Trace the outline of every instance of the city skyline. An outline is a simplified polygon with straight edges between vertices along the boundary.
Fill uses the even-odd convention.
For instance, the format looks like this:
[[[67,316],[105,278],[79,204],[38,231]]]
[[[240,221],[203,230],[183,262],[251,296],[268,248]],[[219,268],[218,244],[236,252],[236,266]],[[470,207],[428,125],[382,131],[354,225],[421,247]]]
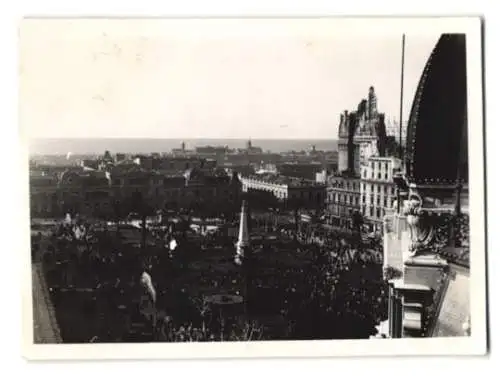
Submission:
[[[359,33],[339,36],[332,22],[307,32],[289,20],[271,30],[268,25],[251,20],[240,21],[240,28],[216,28],[208,22],[182,23],[160,20],[146,27],[139,21],[59,20],[51,22],[28,20],[21,26],[20,77],[21,104],[20,108],[21,130],[29,138],[69,138],[80,137],[115,138],[119,129],[119,138],[190,138],[275,139],[336,139],[340,112],[355,110],[359,102],[367,96],[369,87],[374,85],[378,100],[378,110],[386,114],[386,120],[399,120],[401,59],[401,33],[395,32]],[[403,109],[403,122],[407,120],[418,80],[439,34],[406,33],[405,75]]]

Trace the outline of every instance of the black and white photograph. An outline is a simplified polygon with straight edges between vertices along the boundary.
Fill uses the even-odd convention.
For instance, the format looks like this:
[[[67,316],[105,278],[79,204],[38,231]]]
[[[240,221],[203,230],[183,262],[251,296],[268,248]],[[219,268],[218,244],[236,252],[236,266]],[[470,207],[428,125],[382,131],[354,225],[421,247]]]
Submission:
[[[486,353],[485,220],[481,60],[481,26],[479,18],[166,19],[73,19],[26,18],[19,25],[20,126],[26,157],[26,233],[22,254],[25,273],[23,295],[24,353],[27,358],[85,358],[212,357],[461,354]]]

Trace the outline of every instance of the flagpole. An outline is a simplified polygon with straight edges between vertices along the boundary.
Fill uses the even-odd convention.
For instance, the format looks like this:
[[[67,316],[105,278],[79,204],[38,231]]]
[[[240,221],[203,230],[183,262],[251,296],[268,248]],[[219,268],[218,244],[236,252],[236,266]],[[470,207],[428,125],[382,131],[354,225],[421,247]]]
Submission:
[[[405,34],[403,34],[402,37],[402,52],[401,69],[401,73],[400,96],[400,105],[399,134],[400,154],[400,158],[402,161],[403,157],[402,132],[403,126],[403,103],[404,81],[404,74],[405,52]]]
[[[403,104],[404,82],[404,74],[405,52],[405,33],[402,36],[402,49],[401,70],[400,93],[400,102],[399,125],[399,158],[402,164],[402,168],[404,165],[404,154],[402,141],[403,119]],[[398,194],[397,201],[397,210],[399,215],[401,204],[400,190],[398,187],[397,196]]]

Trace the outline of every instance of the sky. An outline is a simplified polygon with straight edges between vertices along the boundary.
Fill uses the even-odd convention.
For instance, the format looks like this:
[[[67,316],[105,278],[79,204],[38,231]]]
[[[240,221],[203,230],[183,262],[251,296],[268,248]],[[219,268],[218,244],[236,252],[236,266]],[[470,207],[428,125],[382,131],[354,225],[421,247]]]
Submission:
[[[32,20],[23,21],[20,28],[19,78],[20,82],[20,124],[22,134],[29,138],[115,137],[170,138],[297,138],[320,139],[336,138],[340,114],[345,110],[355,110],[360,100],[367,97],[369,87],[374,86],[378,101],[378,109],[390,119],[399,118],[402,32],[385,27],[360,27],[355,25],[322,20],[297,21],[289,20],[169,20]],[[406,32],[403,120],[407,120],[417,84],[428,57],[439,37],[439,32]]]

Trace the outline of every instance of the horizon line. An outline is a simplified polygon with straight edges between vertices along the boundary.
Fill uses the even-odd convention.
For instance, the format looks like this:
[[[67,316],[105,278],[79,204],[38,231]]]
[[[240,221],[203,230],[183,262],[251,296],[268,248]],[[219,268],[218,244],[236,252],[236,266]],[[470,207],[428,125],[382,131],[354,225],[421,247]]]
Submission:
[[[315,138],[277,138],[273,137],[269,138],[259,137],[247,137],[249,138],[241,137],[152,137],[129,137],[125,136],[121,137],[115,137],[111,136],[99,137],[88,136],[80,137],[82,136],[66,137],[55,136],[53,137],[42,136],[40,137],[31,137],[27,140],[53,140],[76,139],[132,139],[136,140],[145,139],[173,140],[193,139],[206,140],[218,140],[222,139],[227,140],[316,140],[333,141],[337,141],[339,137],[335,138],[326,138],[321,137]]]

